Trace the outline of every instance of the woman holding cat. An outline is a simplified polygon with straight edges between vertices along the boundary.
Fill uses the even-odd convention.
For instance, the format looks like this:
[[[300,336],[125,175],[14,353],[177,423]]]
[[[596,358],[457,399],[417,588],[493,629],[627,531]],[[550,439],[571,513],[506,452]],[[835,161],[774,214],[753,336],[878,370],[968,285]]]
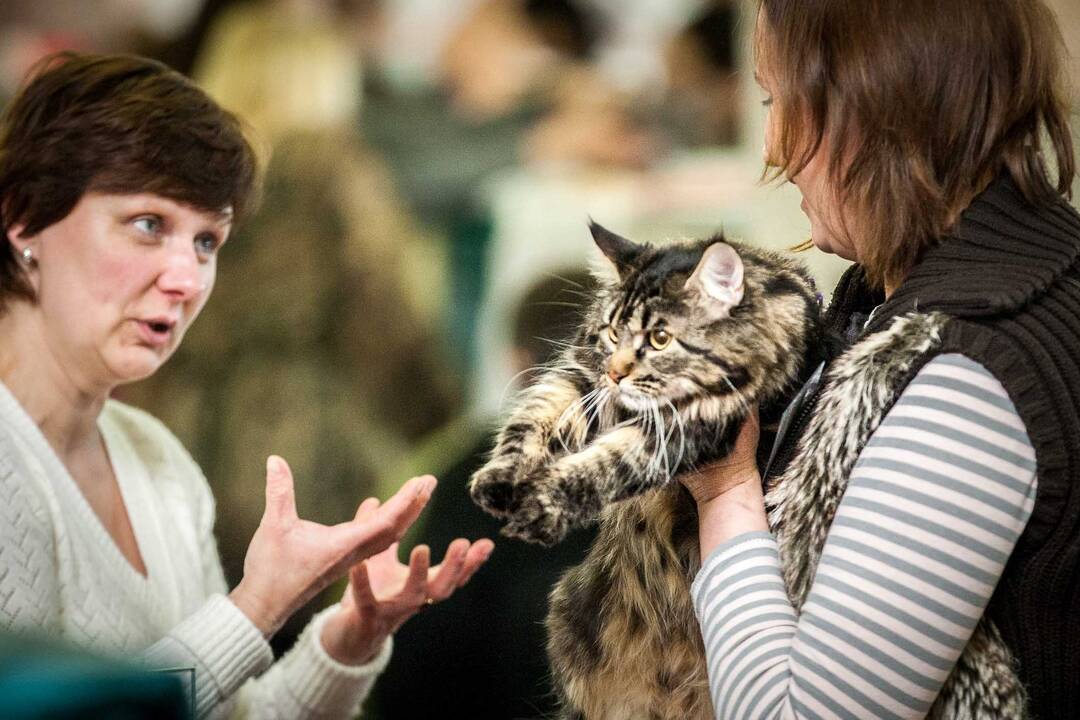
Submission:
[[[849,347],[826,364],[789,410],[767,469],[756,466],[757,419],[747,421],[734,453],[723,464],[683,480],[698,503],[703,566],[691,587],[705,644],[716,717],[1073,717],[1080,716],[1080,419],[1080,217],[1066,202],[1075,169],[1061,79],[1062,42],[1052,14],[1040,0],[847,0],[836,2],[761,0],[756,43],[758,74],[770,110],[765,143],[766,161],[802,192],[816,247],[856,262],[835,290],[826,324],[849,340]]]
[[[193,668],[198,717],[242,709],[251,717],[351,717],[389,655],[391,633],[421,607],[449,596],[482,564],[492,549],[490,541],[454,541],[442,566],[429,570],[428,549],[416,548],[407,567],[396,561],[396,544],[433,492],[434,478],[414,478],[385,503],[367,499],[349,522],[327,527],[297,517],[292,476],[281,458],[267,460],[266,509],[246,555],[243,580],[228,593],[213,539],[214,503],[199,469],[174,437],[149,415],[108,399],[113,387],[151,375],[170,356],[208,297],[215,278],[215,257],[234,223],[249,207],[257,177],[253,155],[235,120],[186,79],[158,63],[133,57],[66,55],[49,61],[9,105],[0,124],[0,352],[0,484],[5,500],[0,531],[0,626],[52,633],[101,650],[141,654],[151,666]],[[317,616],[291,652],[260,677],[274,659],[267,640],[297,608],[346,573],[351,582],[341,603]]]

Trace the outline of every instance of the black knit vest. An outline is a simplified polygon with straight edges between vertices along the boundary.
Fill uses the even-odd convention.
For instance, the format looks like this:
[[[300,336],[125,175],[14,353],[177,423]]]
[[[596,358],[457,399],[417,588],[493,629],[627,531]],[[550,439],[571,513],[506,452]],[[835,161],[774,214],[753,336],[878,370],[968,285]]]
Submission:
[[[935,353],[959,352],[983,365],[1002,383],[1019,412],[1036,452],[1038,483],[1034,512],[1008,563],[987,611],[1019,662],[1019,674],[1029,692],[1035,719],[1080,718],[1080,216],[1063,199],[1041,207],[1028,203],[1008,176],[996,181],[972,203],[953,232],[927,252],[899,289],[875,313],[859,339],[885,329],[893,318],[912,312],[944,312],[952,318]],[[831,329],[843,334],[855,314],[866,312],[883,299],[866,285],[864,272],[856,265],[838,283],[826,320]],[[780,442],[766,482],[781,473],[807,423],[796,423]]]

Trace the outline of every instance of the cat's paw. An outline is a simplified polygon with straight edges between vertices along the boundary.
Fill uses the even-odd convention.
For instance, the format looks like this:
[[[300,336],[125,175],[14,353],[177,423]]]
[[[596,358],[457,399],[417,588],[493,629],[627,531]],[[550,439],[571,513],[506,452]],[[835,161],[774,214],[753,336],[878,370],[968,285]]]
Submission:
[[[515,486],[519,470],[515,465],[502,460],[490,462],[474,474],[469,484],[470,495],[474,503],[493,516],[501,518],[507,517],[514,506]]]
[[[519,485],[516,489],[513,513],[502,531],[503,535],[550,547],[563,540],[570,529],[570,517],[564,506],[561,496],[546,489]]]

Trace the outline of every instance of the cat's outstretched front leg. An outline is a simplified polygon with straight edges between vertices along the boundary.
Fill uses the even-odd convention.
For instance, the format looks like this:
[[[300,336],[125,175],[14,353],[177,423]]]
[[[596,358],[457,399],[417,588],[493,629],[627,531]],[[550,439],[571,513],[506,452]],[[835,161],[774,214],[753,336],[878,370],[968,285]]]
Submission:
[[[583,525],[597,518],[604,507],[611,502],[634,495],[667,482],[675,468],[669,464],[672,459],[658,456],[655,438],[647,434],[637,424],[616,428],[601,435],[584,451],[564,456],[549,466],[536,472],[515,487],[513,512],[503,532],[507,535],[549,546],[561,541],[569,530]],[[668,452],[667,448],[660,448],[659,453]]]
[[[569,530],[595,520],[607,505],[664,485],[677,475],[707,462],[726,456],[730,451],[742,419],[733,422],[684,424],[680,421],[677,437],[661,430],[660,437],[647,430],[655,426],[641,423],[619,426],[597,437],[586,450],[562,457],[548,467],[539,469],[515,487],[512,517],[503,532],[510,536],[545,545],[558,543]]]
[[[514,487],[529,474],[551,462],[553,441],[557,432],[565,428],[579,429],[588,425],[583,402],[589,392],[589,381],[585,376],[571,370],[560,369],[546,372],[536,384],[523,393],[510,417],[500,431],[488,462],[472,476],[470,490],[473,501],[486,511],[497,517],[506,517],[516,504]]]

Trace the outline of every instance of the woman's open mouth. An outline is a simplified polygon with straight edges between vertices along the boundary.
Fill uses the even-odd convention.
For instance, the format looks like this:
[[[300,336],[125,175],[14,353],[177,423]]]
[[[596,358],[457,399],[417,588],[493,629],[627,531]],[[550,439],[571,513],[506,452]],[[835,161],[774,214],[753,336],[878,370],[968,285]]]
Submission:
[[[137,321],[142,339],[149,344],[156,347],[165,346],[171,341],[173,330],[176,324],[175,321],[160,319],[154,319],[150,320],[143,320]]]

